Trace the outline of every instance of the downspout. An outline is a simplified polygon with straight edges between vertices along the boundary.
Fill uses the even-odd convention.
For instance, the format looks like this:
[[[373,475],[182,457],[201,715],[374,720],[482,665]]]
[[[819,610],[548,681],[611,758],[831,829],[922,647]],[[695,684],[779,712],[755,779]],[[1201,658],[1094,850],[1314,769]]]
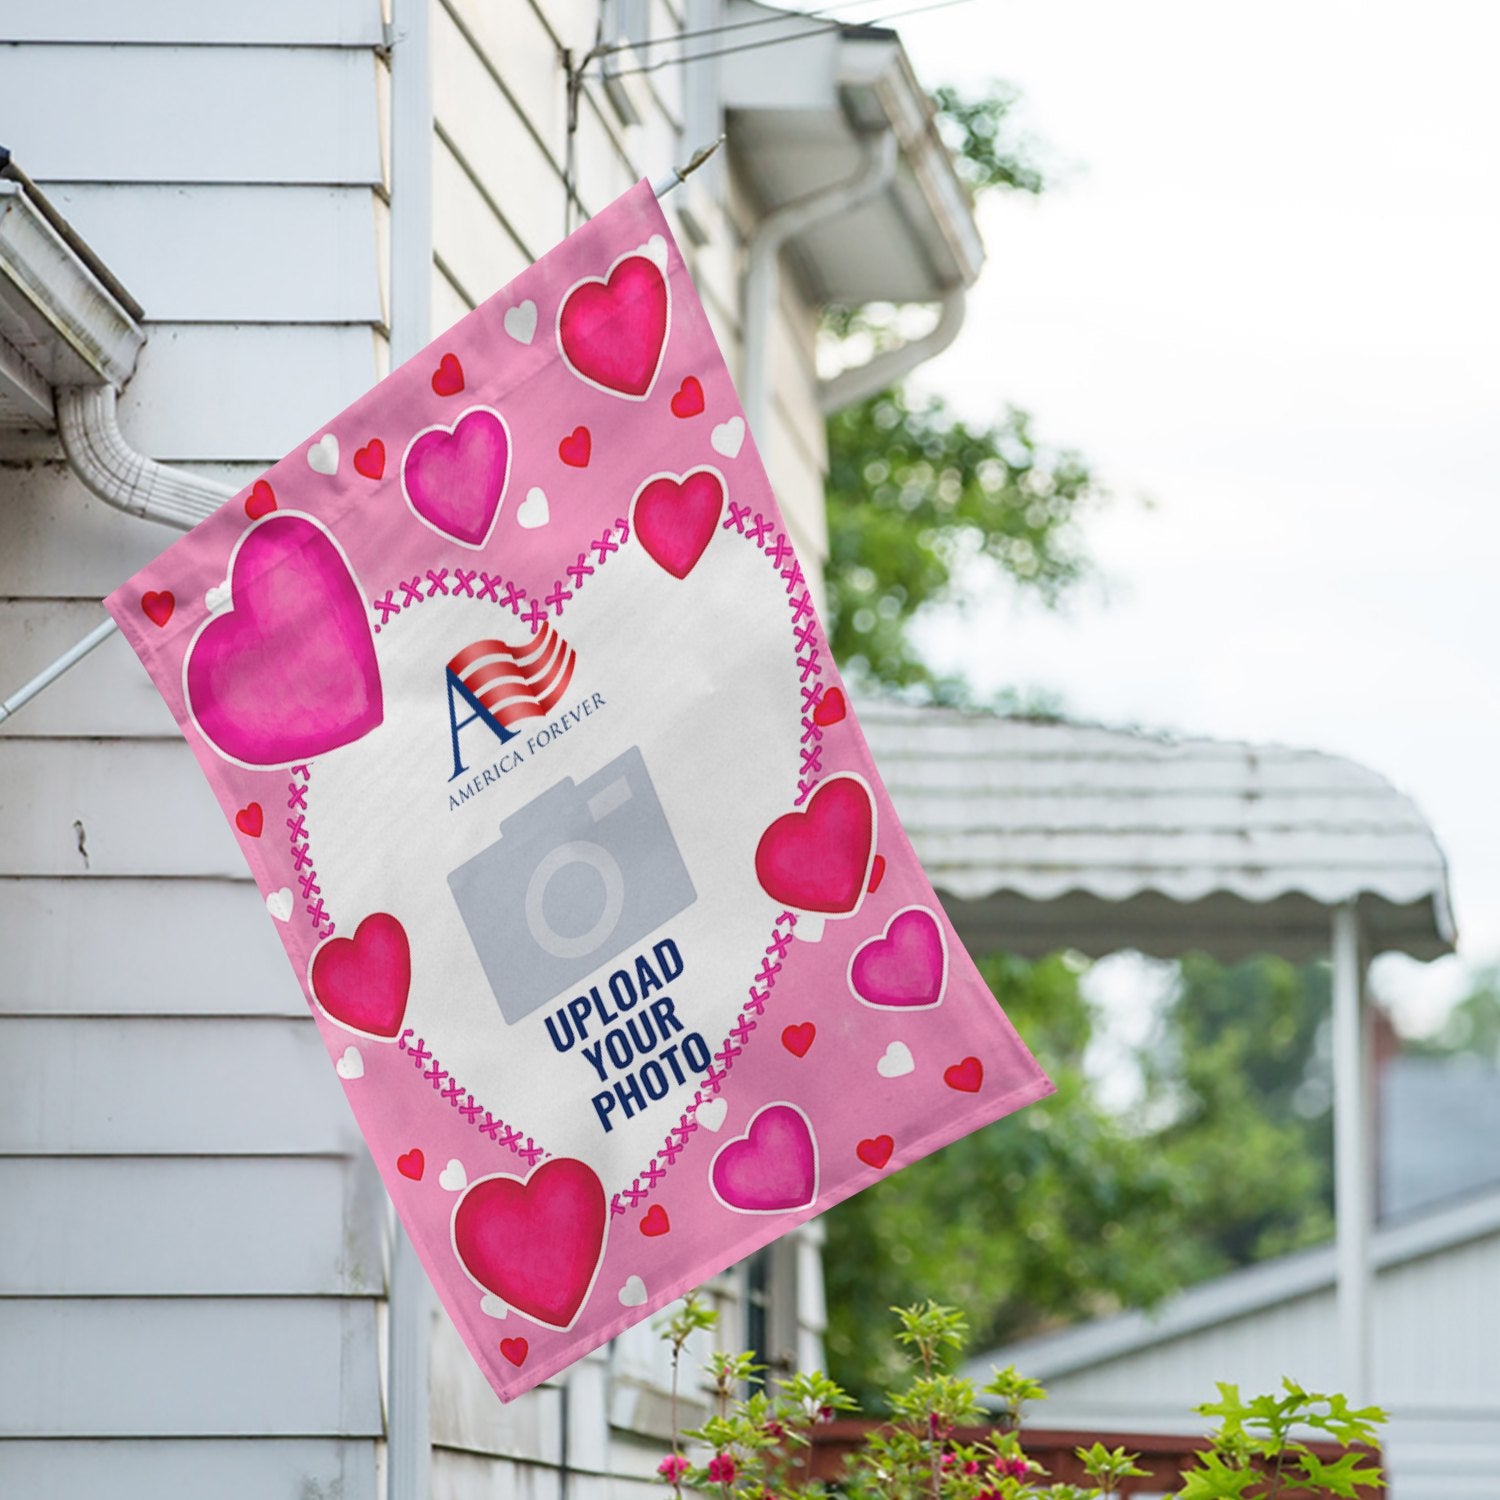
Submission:
[[[917,367],[949,347],[962,327],[966,310],[966,289],[961,285],[948,288],[942,296],[938,321],[930,332],[882,353],[819,384],[818,397],[821,413],[828,415],[860,402],[895,384]]]
[[[779,295],[779,254],[788,241],[812,226],[856,208],[883,191],[894,178],[899,148],[894,130],[886,129],[865,143],[863,163],[852,177],[775,209],[761,220],[748,244],[744,297],[742,402],[748,426],[765,452],[770,450],[770,400],[769,375],[770,338]]]

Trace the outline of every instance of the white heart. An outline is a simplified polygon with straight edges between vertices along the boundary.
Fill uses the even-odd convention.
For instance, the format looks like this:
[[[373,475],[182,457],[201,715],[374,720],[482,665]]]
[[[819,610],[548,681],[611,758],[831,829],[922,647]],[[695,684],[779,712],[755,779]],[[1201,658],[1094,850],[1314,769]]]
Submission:
[[[644,1305],[648,1298],[647,1290],[643,1281],[638,1275],[631,1274],[618,1292],[618,1299],[623,1306],[632,1307]]]
[[[461,1162],[457,1159],[450,1159],[439,1176],[439,1183],[442,1188],[451,1192],[461,1192],[467,1185],[467,1179],[466,1172]]]
[[[330,433],[325,433],[318,442],[309,448],[307,454],[307,462],[315,472],[330,476],[336,473],[339,460],[339,445],[336,436]]]
[[[279,921],[286,922],[290,918],[293,908],[293,896],[290,888],[284,887],[266,896],[266,906],[272,916]]]
[[[729,458],[734,458],[739,454],[745,437],[745,424],[743,418],[735,416],[713,428],[710,437],[711,446],[719,453]]]
[[[205,605],[211,613],[216,613],[230,605],[231,601],[231,594],[229,581],[227,578],[206,592]]]
[[[915,1066],[913,1055],[905,1042],[893,1041],[888,1046],[884,1055],[877,1061],[877,1071],[883,1078],[895,1078],[911,1073]]]
[[[337,1074],[343,1079],[352,1080],[361,1078],[364,1074],[364,1066],[362,1056],[357,1047],[349,1045],[335,1063]]]
[[[528,490],[524,502],[517,508],[517,521],[523,528],[534,529],[546,525],[550,518],[549,503],[543,490],[537,486]]]
[[[653,261],[664,273],[667,269],[668,251],[665,238],[659,234],[654,234],[642,245],[637,248],[637,253]]]
[[[698,1124],[715,1133],[722,1127],[727,1115],[727,1102],[721,1098],[715,1098],[700,1104],[694,1116]]]
[[[503,325],[507,334],[518,342],[529,345],[535,336],[538,318],[537,306],[533,301],[527,300],[507,310],[503,319]]]
[[[505,1319],[508,1315],[509,1309],[507,1304],[493,1294],[487,1292],[481,1300],[480,1307],[482,1312],[489,1317],[497,1319]]]

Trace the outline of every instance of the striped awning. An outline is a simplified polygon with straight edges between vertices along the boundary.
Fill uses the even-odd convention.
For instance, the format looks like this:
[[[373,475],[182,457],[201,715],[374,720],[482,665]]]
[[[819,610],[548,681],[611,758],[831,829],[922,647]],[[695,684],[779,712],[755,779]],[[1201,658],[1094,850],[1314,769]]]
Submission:
[[[1309,750],[1204,739],[1182,739],[1086,725],[898,705],[876,700],[859,704],[860,718],[875,758],[917,853],[967,944],[979,951],[1002,949],[1030,956],[1067,947],[1095,956],[1127,948],[1165,957],[1199,949],[1226,960],[1266,951],[1299,960],[1328,952],[1331,909],[1355,902],[1371,954],[1396,950],[1425,960],[1453,950],[1454,935],[1445,859],[1416,805],[1376,773],[1350,760]]]

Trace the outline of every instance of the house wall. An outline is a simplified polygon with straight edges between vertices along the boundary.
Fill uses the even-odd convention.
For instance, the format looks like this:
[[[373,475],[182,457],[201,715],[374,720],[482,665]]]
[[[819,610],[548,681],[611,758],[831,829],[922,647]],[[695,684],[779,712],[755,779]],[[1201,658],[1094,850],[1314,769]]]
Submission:
[[[0,1494],[58,1500],[198,1493],[207,1474],[220,1500],[277,1496],[373,1496],[382,1489],[384,1300],[390,1241],[387,1203],[238,850],[174,726],[132,653],[116,636],[0,731],[0,1224]],[[0,86],[16,158],[147,310],[149,339],[120,407],[122,429],[141,452],[242,485],[388,369],[390,77],[379,0],[260,0],[254,5],[11,0],[0,50]],[[562,233],[565,99],[557,49],[593,39],[593,0],[431,0],[433,325],[445,327]],[[431,1365],[434,1496],[561,1496],[567,1467],[571,1500],[648,1491],[666,1434],[664,1351],[642,1328],[526,1398],[500,1408],[444,1317],[435,1314]],[[100,620],[99,598],[168,545],[175,534],[108,509],[76,484],[51,439],[31,438],[0,452],[0,683],[19,684]],[[778,406],[771,458],[801,546],[819,558],[821,427],[812,399],[812,315],[790,297],[775,335]],[[681,101],[666,70],[647,93],[644,123],[625,127],[595,85],[584,91],[578,135],[578,194],[590,212],[638,177],[682,158]],[[731,364],[737,359],[741,219],[702,190],[691,199],[697,234],[678,233]],[[822,1322],[811,1237],[777,1249],[777,1335],[790,1353],[816,1354]],[[741,1282],[731,1274],[716,1284],[727,1343],[742,1336]],[[658,29],[683,24],[678,7],[654,0]]]

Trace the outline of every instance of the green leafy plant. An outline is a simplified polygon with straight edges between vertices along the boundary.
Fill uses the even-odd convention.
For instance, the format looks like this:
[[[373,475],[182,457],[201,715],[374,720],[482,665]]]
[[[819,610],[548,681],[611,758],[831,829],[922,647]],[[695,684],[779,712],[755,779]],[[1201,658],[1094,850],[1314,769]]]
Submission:
[[[1115,1500],[1123,1481],[1147,1476],[1135,1453],[1098,1442],[1074,1450],[1091,1486],[1057,1482],[1023,1448],[1021,1425],[1024,1409],[1047,1395],[1042,1385],[1011,1368],[996,1371],[982,1388],[951,1369],[966,1342],[968,1323],[959,1311],[930,1300],[893,1310],[897,1323],[893,1341],[906,1373],[886,1395],[888,1421],[867,1425],[834,1490],[848,1500]],[[857,1407],[846,1391],[821,1371],[788,1376],[772,1389],[755,1388],[764,1369],[751,1354],[714,1351],[706,1367],[713,1398],[713,1413],[697,1428],[681,1433],[676,1423],[679,1371],[684,1348],[695,1331],[713,1328],[717,1316],[693,1296],[658,1326],[672,1350],[673,1448],[657,1470],[679,1497],[685,1487],[727,1500],[795,1500],[835,1493],[813,1475],[812,1452],[816,1428]],[[1385,1414],[1376,1407],[1351,1408],[1344,1396],[1310,1392],[1288,1379],[1281,1394],[1242,1399],[1236,1386],[1220,1383],[1218,1400],[1196,1409],[1219,1420],[1174,1500],[1275,1500],[1296,1491],[1357,1500],[1358,1490],[1384,1484],[1378,1467],[1360,1450],[1325,1460],[1295,1433],[1313,1431],[1341,1445],[1372,1444]]]

